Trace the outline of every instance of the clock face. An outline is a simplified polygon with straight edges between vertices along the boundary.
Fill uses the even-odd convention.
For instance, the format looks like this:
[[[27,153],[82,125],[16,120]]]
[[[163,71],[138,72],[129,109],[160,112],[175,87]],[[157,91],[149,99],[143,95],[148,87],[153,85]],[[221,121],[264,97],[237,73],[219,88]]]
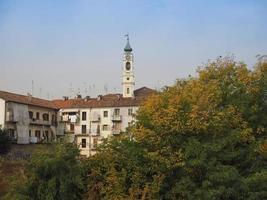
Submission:
[[[128,62],[131,58],[131,56],[130,55],[126,55],[126,59]]]
[[[126,65],[126,70],[130,70],[131,69],[131,65],[130,62],[127,62]]]

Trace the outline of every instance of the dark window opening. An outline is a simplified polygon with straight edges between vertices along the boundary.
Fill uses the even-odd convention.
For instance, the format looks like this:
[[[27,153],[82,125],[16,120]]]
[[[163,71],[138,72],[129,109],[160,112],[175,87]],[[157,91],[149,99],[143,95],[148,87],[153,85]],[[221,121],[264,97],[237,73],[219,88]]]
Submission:
[[[81,144],[82,148],[86,148],[86,139],[82,139],[82,146]]]
[[[82,120],[85,121],[86,119],[86,112],[82,112]]]
[[[73,133],[74,129],[74,124],[70,124],[70,131],[72,131]]]
[[[82,125],[82,133],[85,134],[86,134],[86,125]]]
[[[38,111],[36,114],[36,118],[38,121],[40,117],[40,113]]]
[[[29,118],[32,119],[33,119],[33,112],[31,111],[29,111]]]

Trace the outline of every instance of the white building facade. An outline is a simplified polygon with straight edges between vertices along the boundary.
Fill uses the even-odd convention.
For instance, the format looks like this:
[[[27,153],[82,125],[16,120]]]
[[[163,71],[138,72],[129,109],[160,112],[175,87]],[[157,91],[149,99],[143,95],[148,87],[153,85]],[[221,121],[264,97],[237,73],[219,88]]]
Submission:
[[[9,134],[11,139],[18,144],[25,144],[45,142],[46,143],[55,141],[57,137],[57,109],[51,101],[35,98],[29,95],[27,96],[1,91],[0,92],[0,128],[7,130]]]
[[[123,52],[122,84],[122,94],[116,94],[100,95],[96,98],[82,98],[78,95],[76,99],[55,100],[54,102],[61,108],[59,111],[59,115],[65,128],[65,134],[70,140],[76,142],[81,151],[81,155],[88,156],[94,155],[96,153],[96,149],[103,139],[121,134],[127,130],[125,129],[135,121],[134,115],[140,106],[146,99],[150,95],[156,91],[145,87],[135,90],[134,62],[134,58],[129,41],[129,37],[127,35],[127,42]]]
[[[24,144],[50,142],[60,138],[64,138],[72,142],[76,142],[83,156],[90,156],[95,154],[97,146],[101,143],[103,139],[121,134],[135,121],[134,115],[138,109],[151,94],[155,93],[155,91],[145,87],[135,90],[134,59],[128,36],[123,55],[122,84],[122,94],[114,94],[100,95],[96,98],[87,97],[83,98],[79,95],[73,99],[67,98],[49,101],[47,100],[35,98],[29,95],[25,96],[6,92],[0,92],[0,128],[4,128],[8,130],[14,139],[19,144]]]

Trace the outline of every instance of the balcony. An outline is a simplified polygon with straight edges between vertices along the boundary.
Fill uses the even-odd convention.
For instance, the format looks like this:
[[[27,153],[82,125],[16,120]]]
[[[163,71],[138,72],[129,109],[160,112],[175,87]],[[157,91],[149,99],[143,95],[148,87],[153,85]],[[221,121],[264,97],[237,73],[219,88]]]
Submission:
[[[30,120],[30,124],[35,125],[44,125],[49,126],[53,124],[52,121],[47,121],[33,118],[31,119]]]
[[[69,116],[68,115],[65,115],[61,116],[61,121],[64,122],[68,122],[69,120]]]
[[[118,122],[122,121],[122,116],[120,115],[113,115],[112,117],[112,121],[117,121]]]
[[[90,135],[95,136],[100,136],[100,130],[96,131],[93,130],[90,134]]]
[[[15,122],[14,116],[12,112],[8,111],[7,113],[6,111],[6,121],[9,122]]]

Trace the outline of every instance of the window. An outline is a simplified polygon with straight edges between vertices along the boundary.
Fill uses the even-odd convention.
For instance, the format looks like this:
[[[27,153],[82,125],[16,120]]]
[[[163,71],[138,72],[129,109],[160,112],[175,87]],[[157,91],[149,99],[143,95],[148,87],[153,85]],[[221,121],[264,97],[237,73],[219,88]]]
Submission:
[[[96,130],[97,132],[95,133],[100,134],[100,125],[97,125],[97,129]]]
[[[36,118],[38,121],[40,117],[40,113],[38,111],[36,114]]]
[[[128,80],[131,78],[127,77],[127,81]]]
[[[108,111],[104,111],[103,114],[104,117],[108,117]]]
[[[126,70],[130,70],[131,69],[131,65],[130,62],[127,62],[126,65]]]
[[[44,136],[45,140],[48,140],[49,138],[49,132],[46,130],[45,129]]]
[[[86,134],[86,125],[82,125],[81,129],[82,127],[82,133],[85,134]]]
[[[114,109],[114,114],[115,116],[119,116],[120,114],[120,109]]]
[[[45,121],[49,121],[49,114],[45,113],[43,115],[43,120]]]
[[[128,87],[127,89],[127,94],[131,93],[130,92],[130,89]]]
[[[74,124],[70,124],[70,131],[74,132]]]
[[[133,110],[134,109],[130,108],[128,110],[128,116],[132,116],[133,112]]]
[[[31,111],[29,111],[29,118],[32,119],[33,119],[33,112]]]
[[[11,137],[13,140],[15,137],[15,130],[13,129],[8,129],[8,133],[9,137]]]
[[[29,137],[31,137],[31,130],[29,130]]]
[[[108,129],[108,125],[103,125],[102,129],[103,131],[107,131]]]
[[[98,140],[97,138],[93,138],[93,148],[97,148]]]
[[[41,134],[40,130],[36,130],[35,133],[35,137],[39,138],[38,139],[39,141]]]
[[[86,139],[82,139],[82,143],[81,141],[82,145],[81,143],[82,148],[86,148]]]
[[[56,118],[56,115],[54,114],[52,114],[52,125],[56,125],[56,120],[57,122]]]
[[[82,112],[82,120],[85,121],[86,119],[86,112]]]

